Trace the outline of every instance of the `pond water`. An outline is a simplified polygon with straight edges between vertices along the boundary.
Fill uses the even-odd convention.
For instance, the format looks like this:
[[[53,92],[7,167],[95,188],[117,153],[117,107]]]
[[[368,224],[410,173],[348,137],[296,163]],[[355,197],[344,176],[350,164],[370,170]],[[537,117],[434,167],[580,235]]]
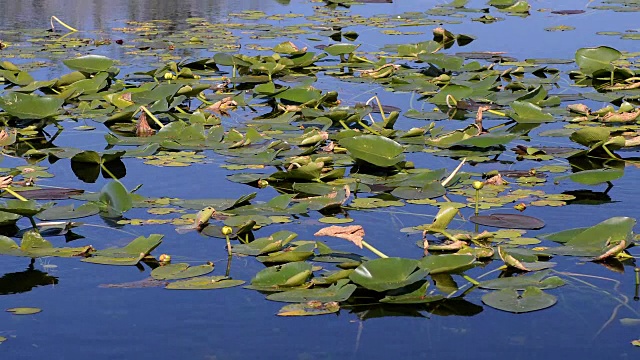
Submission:
[[[637,1],[531,1],[528,13],[507,13],[482,1],[456,1],[458,6],[446,6],[444,1],[404,0],[331,8],[325,2],[264,0],[102,1],[37,0],[0,3],[0,58],[25,68],[37,81],[51,80],[69,72],[62,61],[90,53],[114,59],[127,86],[136,87],[152,78],[134,72],[147,72],[173,61],[207,59],[218,53],[241,53],[249,56],[273,54],[272,48],[285,41],[321,53],[341,24],[343,42],[360,44],[357,55],[376,60],[389,54],[388,61],[403,65],[394,76],[408,69],[427,68],[429,62],[398,56],[398,44],[415,44],[432,40],[432,31],[440,25],[452,33],[475,37],[468,45],[438,51],[448,55],[460,54],[467,65],[482,55],[509,57],[494,66],[501,71],[520,66],[525,59],[542,59],[539,77],[525,72],[501,77],[503,86],[520,82],[527,91],[542,83],[550,96],[560,95],[561,106],[543,106],[556,120],[524,130],[509,128],[516,137],[496,153],[492,146],[463,155],[442,156],[423,143],[404,155],[419,168],[453,170],[466,155],[470,161],[461,169],[477,180],[488,171],[526,170],[554,165],[563,173],[546,172],[546,182],[534,187],[521,186],[524,181],[509,178],[511,189],[578,196],[559,199],[563,206],[534,206],[528,197],[525,214],[546,221],[544,229],[526,231],[525,239],[577,227],[590,227],[612,217],[636,217],[639,212],[637,186],[639,180],[637,147],[617,151],[626,161],[587,160],[591,169],[607,167],[624,171],[609,190],[603,180],[594,185],[553,178],[571,173],[568,159],[559,157],[521,159],[511,150],[514,146],[586,148],[570,141],[568,133],[550,138],[545,132],[580,128],[566,110],[568,104],[584,103],[594,110],[626,100],[637,108],[640,98],[636,88],[619,89],[620,98],[610,99],[568,77],[570,71],[580,70],[574,61],[577,49],[604,45],[625,52],[626,68],[637,69]],[[126,283],[149,279],[150,266],[110,266],[85,263],[76,258],[1,256],[0,270],[0,309],[35,307],[43,311],[33,315],[0,314],[0,355],[4,359],[158,358],[225,359],[266,358],[298,359],[435,358],[504,358],[522,359],[579,357],[638,358],[640,348],[630,342],[640,338],[640,305],[634,271],[638,247],[629,247],[631,258],[602,264],[589,261],[588,257],[554,256],[555,268],[567,285],[547,291],[557,297],[557,304],[547,309],[515,315],[483,304],[482,297],[490,291],[468,287],[465,278],[453,276],[461,290],[453,299],[432,304],[395,305],[376,303],[366,291],[342,303],[338,313],[320,316],[288,317],[275,316],[285,303],[265,300],[265,293],[240,287],[206,291],[175,291]],[[251,256],[234,255],[229,269],[224,237],[206,237],[196,231],[176,232],[179,224],[134,223],[197,213],[196,207],[171,214],[147,211],[164,207],[147,205],[130,208],[121,218],[95,215],[73,221],[83,222],[73,232],[83,237],[66,244],[63,236],[46,237],[56,246],[122,247],[138,236],[164,234],[163,243],[152,255],[170,254],[174,263],[215,264],[213,275],[226,275],[248,282],[266,266]],[[236,162],[239,168],[228,168],[232,148],[199,151],[187,167],[156,166],[148,158],[124,157],[119,172],[108,166],[128,190],[143,185],[136,193],[147,198],[206,199],[234,199],[256,191],[255,205],[292,190],[281,184],[262,188],[226,179],[229,174],[248,173],[270,174],[287,166],[247,167],[269,162]],[[433,119],[442,132],[465,128],[475,118],[475,109],[436,120],[446,106],[436,113],[430,97],[443,87],[425,91],[394,91],[390,81],[368,80],[345,67],[337,56],[327,56],[305,70],[297,70],[278,80],[282,86],[312,85],[323,92],[337,90],[342,105],[355,106],[378,94],[382,104],[399,109],[400,115],[394,129],[401,131],[428,126]],[[402,200],[402,207],[348,208],[345,213],[366,230],[365,240],[387,255],[419,259],[423,254],[420,230],[408,233],[406,228],[430,223],[439,208]],[[103,152],[110,148],[104,136],[132,131],[104,121],[111,113],[87,105],[103,97],[87,97],[81,110],[77,99],[67,102],[65,115],[57,115],[59,130],[51,121],[40,127],[45,133],[19,132],[19,139],[34,149],[73,148]],[[98,192],[114,180],[96,164],[73,167],[65,156],[25,156],[28,147],[13,145],[3,149],[2,170],[4,175],[23,165],[42,166],[53,176],[38,176],[36,184]],[[334,249],[375,258],[373,254],[341,239],[313,236],[324,224],[317,220],[336,210],[300,212],[253,231],[256,239],[284,229],[298,234],[297,240],[320,240]],[[277,138],[278,132],[254,119],[271,111],[264,97],[252,101],[255,82],[242,82],[226,88],[231,95],[245,96],[250,106],[241,106],[220,117],[223,129],[247,132],[247,125]],[[471,181],[463,177],[459,186],[449,189],[448,199],[467,205],[449,226],[449,230],[496,231],[493,227],[475,227],[468,219],[473,213]],[[505,263],[497,256],[464,273],[479,280],[508,276],[498,270]],[[199,80],[214,87],[233,74],[230,66],[220,66],[220,70],[202,76]],[[397,201],[383,184],[380,190],[355,195]],[[507,122],[507,116],[485,113],[485,129]],[[479,213],[518,213],[512,201]],[[57,22],[55,33],[47,32],[53,15],[80,32],[70,34]],[[634,134],[640,129],[634,120],[614,130]],[[7,114],[0,114],[6,125],[23,129],[33,123],[10,122]],[[352,178],[367,170],[340,163]],[[271,150],[245,145],[248,151],[235,159]],[[459,69],[450,75],[469,82],[468,70]],[[558,246],[545,239],[522,247]],[[86,200],[55,200],[59,205],[84,204]],[[216,101],[223,98],[208,88],[205,100]],[[489,15],[499,19],[490,23],[471,20]],[[196,109],[202,99],[195,99],[181,111]],[[24,217],[16,223],[21,230],[32,225]],[[347,30],[357,32],[357,40],[345,39]],[[2,96],[16,88],[6,81]],[[15,237],[14,228],[0,234]],[[574,171],[585,162],[574,161]],[[397,137],[404,146],[416,146]],[[330,134],[342,129],[335,123]],[[580,10],[563,15],[559,10]],[[493,62],[479,59],[482,66]],[[503,103],[499,111],[511,109]]]

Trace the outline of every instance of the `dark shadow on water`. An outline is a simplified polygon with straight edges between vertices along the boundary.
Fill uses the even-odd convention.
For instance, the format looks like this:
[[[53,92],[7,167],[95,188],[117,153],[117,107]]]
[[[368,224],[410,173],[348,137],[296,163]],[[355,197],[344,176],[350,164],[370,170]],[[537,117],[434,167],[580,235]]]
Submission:
[[[58,278],[51,276],[44,272],[34,269],[34,262],[33,259],[25,271],[12,273],[8,273],[0,277],[0,295],[4,295],[22,293],[31,291],[34,288],[40,286],[45,286],[58,284]]]

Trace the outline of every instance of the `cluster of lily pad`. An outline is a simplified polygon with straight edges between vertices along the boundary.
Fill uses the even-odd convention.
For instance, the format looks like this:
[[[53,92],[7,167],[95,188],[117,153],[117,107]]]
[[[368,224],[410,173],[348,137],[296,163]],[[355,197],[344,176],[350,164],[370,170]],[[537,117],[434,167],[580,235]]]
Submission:
[[[0,144],[5,154],[28,159],[32,166],[3,169],[2,194],[11,197],[0,208],[4,234],[23,238],[19,245],[8,236],[0,237],[0,254],[33,258],[48,256],[82,257],[82,262],[111,265],[149,265],[152,278],[168,289],[218,289],[245,284],[229,274],[212,276],[213,264],[172,264],[167,255],[156,258],[151,254],[161,243],[162,233],[138,237],[123,248],[58,247],[44,237],[72,233],[74,219],[98,215],[124,225],[173,224],[179,232],[194,230],[205,236],[226,239],[230,262],[234,255],[252,256],[266,265],[245,287],[266,293],[269,300],[295,303],[282,309],[280,315],[318,315],[369,304],[414,304],[437,313],[465,300],[471,289],[497,290],[483,293],[482,302],[494,308],[519,313],[552,307],[557,297],[544,291],[564,284],[549,259],[560,254],[585,258],[620,270],[632,258],[628,249],[634,245],[633,218],[615,217],[593,226],[524,238],[525,231],[543,228],[544,221],[517,213],[478,213],[482,210],[513,205],[517,212],[532,206],[563,206],[577,198],[572,193],[552,194],[529,188],[543,185],[549,176],[586,185],[610,184],[623,176],[626,160],[615,152],[640,145],[636,124],[640,111],[635,107],[638,72],[631,57],[607,46],[576,50],[575,67],[566,72],[551,65],[568,65],[540,60],[518,61],[496,53],[447,54],[448,49],[470,43],[474,38],[436,27],[431,41],[384,47],[377,57],[359,51],[358,34],[335,27],[320,30],[332,41],[311,51],[287,40],[268,49],[269,54],[218,52],[202,59],[169,60],[156,68],[122,76],[115,60],[92,54],[63,60],[70,72],[51,80],[36,80],[28,71],[9,61],[0,61],[0,79],[2,83]],[[255,202],[256,191],[237,198],[178,199],[145,197],[142,190],[126,188],[119,180],[126,174],[125,163],[140,162],[157,166],[187,166],[223,157],[228,180],[259,189],[274,188],[280,194],[265,202]],[[256,238],[255,233],[272,224],[290,222],[296,216],[320,213],[319,222],[336,224],[356,221],[360,212],[409,204],[433,210],[435,221],[402,229],[419,244],[422,259],[389,257],[365,240],[364,227],[335,225],[318,230],[313,240],[296,240],[298,234],[287,229]],[[426,111],[385,106],[376,96],[364,103],[350,103],[338,92],[313,86],[322,75],[344,84],[367,83],[392,92],[413,94],[434,108]],[[65,129],[64,120],[91,119],[108,130],[103,151],[56,147],[44,128]],[[49,176],[43,164],[66,160],[79,179],[90,184],[102,176],[109,179],[99,193],[84,193],[83,189],[39,188],[37,179]],[[506,146],[529,138],[530,131],[549,122],[565,123],[564,129],[543,131],[542,136],[565,136],[580,147]],[[318,237],[327,235],[346,239],[377,254],[376,259],[331,248]],[[478,281],[464,272],[494,260],[507,277]],[[564,98],[551,92],[563,75],[587,91],[579,96]],[[489,5],[506,14],[527,14],[531,6],[524,1],[491,1]],[[454,217],[465,218],[473,207],[476,213],[465,222],[510,230],[487,231],[450,229]],[[432,156],[454,159],[457,167],[435,169],[424,167],[420,157]],[[131,208],[148,208],[150,214],[171,216],[164,219],[129,219],[124,217]],[[465,172],[465,163],[495,165],[495,171],[480,174]],[[223,119],[234,112],[252,117],[233,128]],[[579,100],[606,100],[615,105],[593,111]],[[508,170],[505,165],[526,161],[536,167],[521,171]],[[37,201],[66,199],[82,202],[78,207]],[[455,1],[439,10],[464,8],[466,1]],[[22,216],[30,220],[31,228],[19,229],[16,225]],[[559,243],[558,247],[532,247],[543,240]],[[205,41],[194,36],[186,46],[197,46]],[[453,276],[459,276],[471,286],[458,286]],[[456,118],[455,128],[437,121]],[[350,1],[332,1],[328,3],[345,7]],[[250,18],[261,14],[245,13],[236,16]]]

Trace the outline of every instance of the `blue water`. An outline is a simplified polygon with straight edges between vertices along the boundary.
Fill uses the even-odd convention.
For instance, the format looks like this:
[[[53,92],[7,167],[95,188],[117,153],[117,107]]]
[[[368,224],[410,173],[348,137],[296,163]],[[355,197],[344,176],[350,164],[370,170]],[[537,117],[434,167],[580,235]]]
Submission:
[[[514,315],[483,307],[479,297],[486,292],[478,289],[467,295],[468,304],[457,309],[467,309],[476,316],[444,316],[430,313],[426,307],[380,307],[358,312],[344,307],[338,315],[301,318],[282,318],[274,315],[283,304],[268,301],[259,292],[237,288],[214,291],[170,291],[159,288],[129,289],[104,288],[99,285],[141,280],[149,277],[149,269],[92,265],[73,259],[48,258],[35,261],[33,270],[28,270],[29,259],[1,257],[0,274],[39,270],[57,278],[57,283],[16,294],[0,296],[0,309],[29,306],[43,308],[42,314],[21,317],[0,312],[0,335],[9,339],[0,346],[1,359],[172,359],[379,359],[388,358],[427,359],[538,359],[591,358],[632,359],[640,354],[629,342],[640,337],[640,327],[621,327],[619,318],[637,318],[640,306],[634,299],[633,272],[629,266],[624,274],[611,272],[596,264],[572,259],[556,259],[565,271],[614,280],[580,277],[600,287],[596,290],[575,281],[550,292],[558,297],[558,305],[540,312]],[[443,21],[459,20],[461,24],[444,24],[448,30],[478,37],[470,45],[448,51],[498,51],[522,60],[528,58],[553,58],[572,59],[577,48],[605,44],[621,50],[637,51],[637,42],[594,34],[598,31],[628,31],[637,26],[637,14],[589,9],[595,3],[583,1],[531,1],[532,13],[528,18],[511,17],[492,10],[491,14],[507,20],[487,25],[468,20],[481,14],[469,13],[467,18],[441,17]],[[293,0],[287,7],[274,0],[234,1],[199,0],[170,1],[0,1],[0,30],[47,28],[52,14],[83,30],[88,37],[116,39],[124,35],[110,30],[132,20],[168,19],[178,29],[183,29],[187,18],[202,17],[211,22],[238,20],[228,17],[229,11],[262,10],[269,14],[292,12],[309,16],[320,3]],[[209,152],[209,163],[174,169],[143,165],[139,159],[126,159],[127,175],[122,181],[129,189],[142,182],[141,195],[189,198],[236,197],[256,189],[226,181],[221,158]],[[138,235],[165,233],[161,251],[172,255],[175,262],[201,263],[209,260],[216,263],[215,276],[225,273],[226,253],[223,240],[203,237],[194,232],[178,236],[171,225],[125,227],[119,232],[98,219],[90,218],[90,225],[77,230],[87,239],[80,242],[98,247],[122,246]],[[613,216],[638,216],[637,194],[638,170],[628,166],[625,175],[608,194],[613,202],[599,206],[579,205],[557,208],[530,208],[526,213],[546,220],[544,233],[593,224]],[[424,207],[408,206],[353,214],[365,226],[368,240],[385,253],[419,258],[421,251],[414,245],[418,237],[402,234],[400,228],[430,222],[434,210],[424,214]],[[338,88],[342,97],[350,102],[365,101],[376,92],[385,103],[405,109],[425,105],[405,94],[395,94],[364,84],[339,83],[324,79],[317,83],[322,89]],[[419,42],[430,39],[433,26],[399,28],[403,31],[423,31],[422,35],[382,36],[377,28],[353,27],[360,35],[361,50],[374,51],[386,44]],[[350,7],[349,14],[400,16],[409,11],[425,11],[444,1],[398,0],[391,4],[371,4]],[[55,145],[102,149],[107,129],[97,123],[94,132],[71,131],[69,124]],[[105,178],[89,185],[75,178],[66,161],[48,165],[56,177],[42,183],[98,191],[106,182]],[[260,237],[284,228],[299,232],[299,239],[311,239],[319,224],[313,223],[317,213],[286,226],[272,225],[255,233]],[[235,257],[230,275],[247,281],[264,266],[251,258]],[[456,163],[446,158],[431,157],[421,166],[453,168]],[[33,72],[44,79],[54,77],[62,71],[62,64]],[[583,187],[565,182],[559,185],[548,184],[546,191],[556,193]],[[585,14],[562,16],[540,9],[584,9]],[[495,262],[468,272],[475,278],[500,266]],[[341,240],[327,240],[331,247],[350,252],[355,248]],[[97,52],[125,57],[124,52],[116,46],[99,48]],[[543,30],[554,25],[576,26],[576,30],[559,33]],[[628,298],[628,307],[621,307],[612,322],[606,324],[623,295]],[[424,122],[401,118],[399,127],[422,126]],[[273,189],[260,190],[258,200],[268,200],[276,194]],[[312,47],[319,44],[300,35],[295,44]],[[143,208],[127,212],[129,218],[148,216]],[[493,169],[493,164],[466,168],[474,173]],[[23,163],[19,160],[5,158],[3,168]],[[515,163],[512,168],[527,169],[537,163]],[[307,22],[304,18],[281,21],[278,25]],[[554,144],[559,138],[545,138],[534,144]],[[28,38],[28,34],[11,35],[14,43]],[[567,81],[556,93],[573,92]],[[136,63],[134,68],[149,69],[155,64]],[[486,7],[483,1],[471,1],[469,7]],[[604,192],[604,185],[584,188]],[[263,42],[269,46],[284,39]],[[242,117],[232,117],[230,121],[241,122]],[[10,41],[0,33],[0,40]]]

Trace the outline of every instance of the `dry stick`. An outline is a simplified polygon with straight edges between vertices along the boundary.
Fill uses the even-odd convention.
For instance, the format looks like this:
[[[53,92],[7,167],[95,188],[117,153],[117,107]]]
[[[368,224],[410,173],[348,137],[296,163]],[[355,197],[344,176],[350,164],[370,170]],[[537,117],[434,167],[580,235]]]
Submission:
[[[68,25],[55,16],[51,16],[51,26],[52,30],[55,30],[53,20],[55,20],[64,27],[66,28],[72,32],[77,32],[78,30]]]
[[[460,171],[461,167],[465,164],[466,160],[466,158],[463,158],[461,162],[447,178],[441,182],[441,184],[443,187],[447,185],[455,176]]]

